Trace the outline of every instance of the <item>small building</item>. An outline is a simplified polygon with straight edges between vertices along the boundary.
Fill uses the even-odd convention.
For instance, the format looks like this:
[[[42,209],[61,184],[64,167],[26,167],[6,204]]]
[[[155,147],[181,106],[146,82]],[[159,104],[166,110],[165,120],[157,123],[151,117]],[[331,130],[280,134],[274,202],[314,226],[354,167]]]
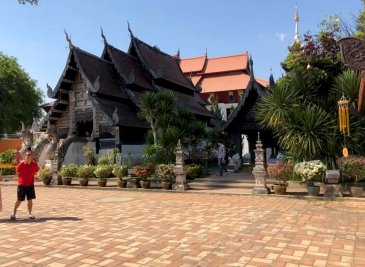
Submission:
[[[210,103],[214,97],[216,98],[221,109],[223,119],[227,120],[232,111],[234,110],[240,101],[247,87],[250,80],[250,75],[252,71],[249,65],[249,56],[247,52],[241,54],[210,58],[206,55],[197,57],[181,59],[180,62],[180,66],[185,76],[191,79],[192,83],[198,88],[200,88],[202,98]],[[260,83],[263,87],[268,87],[268,81],[256,77],[256,81]]]

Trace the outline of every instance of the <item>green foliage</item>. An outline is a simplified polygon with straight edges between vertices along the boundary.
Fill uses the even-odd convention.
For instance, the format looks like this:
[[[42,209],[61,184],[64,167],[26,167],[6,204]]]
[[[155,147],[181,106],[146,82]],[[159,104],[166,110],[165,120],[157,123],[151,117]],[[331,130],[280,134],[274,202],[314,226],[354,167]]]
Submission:
[[[16,169],[14,165],[6,164],[0,164],[0,174],[3,175],[15,175],[16,173]]]
[[[365,40],[365,0],[362,0],[363,4],[363,8],[359,13],[358,18],[357,16],[356,27],[356,31],[355,36],[358,38]]]
[[[60,174],[63,178],[70,177],[76,177],[77,173],[78,166],[76,164],[72,163],[66,165],[62,165],[61,169],[60,170]]]
[[[112,159],[108,156],[104,155],[106,156],[101,156],[98,160],[98,165],[111,165],[112,163]]]
[[[203,169],[202,165],[198,164],[191,164],[187,165],[187,172],[186,177],[189,179],[193,179],[197,178],[202,177],[203,173]]]
[[[332,87],[333,94],[335,95],[336,99],[340,99],[341,95],[343,94],[346,98],[351,100],[353,104],[354,105],[352,106],[357,108],[357,104],[359,95],[360,81],[361,79],[360,72],[359,72],[352,70],[345,70],[345,71],[336,77],[335,76],[334,81]]]
[[[156,166],[156,176],[162,179],[163,180],[170,181],[175,178],[175,175],[173,171],[174,167],[174,164],[160,164]]]
[[[124,165],[114,165],[113,171],[112,172],[114,176],[118,178],[122,178],[128,175],[128,166]]]
[[[88,165],[95,165],[95,151],[94,149],[87,146],[83,146],[82,149],[84,154],[83,154],[85,158],[85,164]]]
[[[41,110],[39,107],[42,102],[42,94],[40,89],[36,85],[36,81],[32,80],[26,72],[20,67],[15,58],[4,55],[0,51],[0,132],[14,132],[19,130],[20,126],[19,122],[22,121],[27,125],[32,125],[34,119],[40,118],[42,114]]]
[[[52,179],[52,169],[49,167],[42,167],[44,168],[40,168],[40,170],[38,172],[38,176],[41,180],[48,179]]]
[[[91,165],[80,165],[77,170],[77,177],[82,178],[93,178],[94,176],[95,166]]]
[[[98,165],[95,170],[94,173],[97,178],[108,178],[112,177],[113,173],[113,170],[114,166],[110,165]]]
[[[0,164],[16,164],[16,161],[15,156],[14,156],[16,151],[13,149],[9,149],[5,151],[0,153]]]
[[[296,109],[291,115],[288,122],[284,127],[276,129],[277,131],[277,135],[280,147],[286,150],[290,150],[294,156],[295,155],[294,161],[297,162],[301,160],[309,160],[321,157],[325,149],[327,140],[330,133],[329,129],[334,126],[334,122],[331,116],[321,108],[310,104],[305,107]]]

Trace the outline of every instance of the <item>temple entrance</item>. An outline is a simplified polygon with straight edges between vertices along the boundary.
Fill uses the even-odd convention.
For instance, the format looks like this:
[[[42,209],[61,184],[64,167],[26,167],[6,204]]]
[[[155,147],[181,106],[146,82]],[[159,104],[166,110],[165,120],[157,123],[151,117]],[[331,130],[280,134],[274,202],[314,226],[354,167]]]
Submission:
[[[78,121],[76,124],[76,128],[77,136],[82,137],[90,137],[92,133],[93,129],[93,122],[89,120],[87,121]]]

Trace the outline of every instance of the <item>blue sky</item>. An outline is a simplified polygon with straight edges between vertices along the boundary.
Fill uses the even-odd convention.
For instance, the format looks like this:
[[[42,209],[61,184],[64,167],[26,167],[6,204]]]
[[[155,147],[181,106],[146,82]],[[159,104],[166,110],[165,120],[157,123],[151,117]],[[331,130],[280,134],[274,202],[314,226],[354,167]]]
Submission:
[[[248,52],[253,58],[255,76],[268,79],[271,69],[276,80],[284,73],[280,66],[288,52],[287,48],[293,42],[294,32],[294,9],[298,6],[300,19],[299,32],[301,36],[308,31],[318,33],[320,21],[329,15],[338,14],[350,23],[362,8],[361,0],[208,0],[186,0],[182,1],[166,0],[41,0],[39,6],[21,5],[15,0],[2,0],[0,12],[0,51],[7,55],[16,57],[19,63],[44,92],[46,92],[46,83],[54,87],[63,71],[68,53],[67,43],[65,39],[64,29],[68,31],[74,45],[93,54],[100,56],[104,47],[100,34],[101,26],[108,42],[124,51],[128,50],[130,38],[127,26],[128,20],[135,36],[151,45],[157,45],[162,51],[174,55],[179,48],[182,58],[204,55],[207,50],[208,57],[214,57]]]

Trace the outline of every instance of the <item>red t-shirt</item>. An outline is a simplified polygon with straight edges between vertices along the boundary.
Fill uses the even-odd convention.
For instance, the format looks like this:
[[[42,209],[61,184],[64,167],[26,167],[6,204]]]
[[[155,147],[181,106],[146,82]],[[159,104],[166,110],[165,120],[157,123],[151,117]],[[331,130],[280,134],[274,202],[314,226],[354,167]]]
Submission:
[[[39,168],[37,164],[33,161],[29,164],[27,164],[25,160],[22,160],[16,167],[16,168],[18,175],[18,185],[23,186],[33,185],[34,183],[35,178],[34,175],[38,172]]]

